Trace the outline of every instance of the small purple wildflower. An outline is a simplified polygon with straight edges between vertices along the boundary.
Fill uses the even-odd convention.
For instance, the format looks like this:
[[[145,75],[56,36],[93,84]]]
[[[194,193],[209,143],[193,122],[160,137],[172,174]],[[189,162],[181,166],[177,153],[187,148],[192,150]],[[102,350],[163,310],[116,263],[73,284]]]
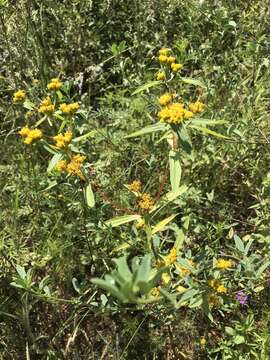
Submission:
[[[243,291],[239,291],[236,295],[236,300],[240,302],[239,303],[242,305],[245,305],[247,303],[248,299],[248,295]]]

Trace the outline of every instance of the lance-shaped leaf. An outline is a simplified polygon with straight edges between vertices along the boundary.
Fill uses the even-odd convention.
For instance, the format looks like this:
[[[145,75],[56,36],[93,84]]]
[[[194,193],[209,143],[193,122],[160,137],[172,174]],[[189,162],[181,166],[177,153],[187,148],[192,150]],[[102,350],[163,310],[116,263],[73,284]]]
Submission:
[[[148,89],[153,87],[162,85],[163,84],[159,81],[152,81],[150,82],[145,84],[136,89],[131,95],[132,96],[145,91],[148,90]]]
[[[177,191],[180,185],[181,175],[181,169],[180,156],[179,152],[177,152],[173,150],[171,150],[169,154],[170,175],[170,179],[172,190],[173,192]]]
[[[86,186],[84,194],[85,195],[86,203],[89,206],[87,207],[93,208],[95,205],[95,199],[94,194],[92,190],[91,184],[90,183]]]
[[[153,227],[151,233],[152,231],[152,235],[158,232],[163,230],[166,226],[168,224],[178,215],[176,214],[174,214],[164,219],[157,224]]]
[[[195,125],[189,125],[189,127],[197,130],[203,133],[204,134],[210,135],[214,136],[218,138],[229,139],[229,137],[223,135],[207,128]]]
[[[181,79],[184,83],[189,84],[196,86],[203,87],[201,88],[206,88],[206,85],[201,81],[197,79],[191,78],[185,78],[181,77]]]
[[[47,171],[48,173],[52,171],[60,160],[62,159],[63,155],[60,153],[56,153],[51,159],[48,165]]]
[[[116,217],[106,221],[105,224],[105,225],[115,227],[117,227],[123,224],[131,222],[137,220],[141,218],[141,215],[137,214],[133,215],[127,215]]]
[[[125,138],[137,137],[140,136],[151,133],[160,131],[164,131],[168,128],[166,124],[162,123],[155,123],[157,124],[150,125],[137,131],[125,136]]]

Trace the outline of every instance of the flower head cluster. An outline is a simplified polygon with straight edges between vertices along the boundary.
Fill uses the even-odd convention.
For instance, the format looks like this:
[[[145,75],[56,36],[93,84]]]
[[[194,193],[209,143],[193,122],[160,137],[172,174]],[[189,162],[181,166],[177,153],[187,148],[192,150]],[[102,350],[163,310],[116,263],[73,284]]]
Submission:
[[[215,266],[216,266],[216,268],[223,270],[225,270],[229,268],[233,267],[233,262],[230,260],[228,260],[221,258],[219,259],[218,259]]]
[[[47,86],[48,90],[59,90],[61,88],[62,84],[58,78],[53,78]]]
[[[173,247],[170,251],[168,255],[165,258],[165,265],[170,265],[176,262],[177,258],[177,251],[175,247]]]
[[[80,106],[78,102],[73,103],[69,104],[64,103],[60,105],[60,109],[63,113],[72,115],[73,114],[77,112],[79,110]]]
[[[140,192],[141,188],[142,185],[140,180],[137,180],[133,181],[129,186],[128,184],[128,189],[133,192]]]
[[[158,287],[153,287],[155,288],[152,288],[150,292],[151,296],[155,297],[159,297],[160,295],[160,291]]]
[[[55,169],[60,172],[66,172],[71,175],[76,176],[76,175],[80,177],[82,179],[84,179],[84,177],[81,171],[81,166],[84,161],[86,158],[85,156],[80,154],[75,154],[77,155],[73,155],[69,163],[68,164],[66,160],[61,160],[56,164]]]
[[[42,138],[42,131],[39,129],[29,129],[28,127],[24,127],[18,132],[24,139],[24,143],[29,145],[37,141]]]
[[[203,112],[205,108],[205,104],[199,101],[197,101],[194,103],[189,104],[189,109],[194,113],[199,113]]]
[[[161,106],[165,106],[171,102],[172,100],[172,95],[170,93],[166,93],[159,98],[159,103]]]
[[[159,71],[156,76],[156,78],[158,81],[162,81],[165,80],[166,76],[164,71]]]
[[[61,134],[61,133],[53,137],[53,139],[56,143],[56,145],[55,146],[60,149],[64,148],[71,142],[72,138],[72,132],[68,131],[67,133]]]
[[[236,299],[241,305],[245,305],[247,303],[248,299],[248,295],[243,291],[239,291],[236,295]]]
[[[48,115],[52,114],[54,112],[55,106],[56,105],[52,104],[51,98],[48,96],[42,101],[38,110],[40,113]]]
[[[193,113],[190,111],[185,109],[182,103],[172,103],[163,108],[158,114],[159,117],[161,122],[171,123],[174,124],[178,124],[182,122],[184,120],[192,117]]]
[[[139,208],[145,211],[148,211],[152,209],[154,205],[154,201],[151,196],[147,193],[144,193],[140,195],[138,203]]]
[[[16,91],[13,95],[13,103],[16,103],[21,102],[25,100],[26,95],[24,90],[20,90]]]
[[[168,64],[173,72],[177,72],[182,69],[183,65],[179,63],[176,63],[176,59],[175,57],[170,55],[170,49],[166,48],[163,48],[159,50],[159,56],[158,58],[161,63]],[[161,80],[159,79],[157,78],[157,80]]]
[[[212,288],[218,293],[227,293],[227,288],[217,279],[211,279],[210,281],[209,279],[208,285]]]
[[[208,298],[208,301],[210,305],[214,306],[218,306],[219,304],[219,297],[215,294],[210,294]]]

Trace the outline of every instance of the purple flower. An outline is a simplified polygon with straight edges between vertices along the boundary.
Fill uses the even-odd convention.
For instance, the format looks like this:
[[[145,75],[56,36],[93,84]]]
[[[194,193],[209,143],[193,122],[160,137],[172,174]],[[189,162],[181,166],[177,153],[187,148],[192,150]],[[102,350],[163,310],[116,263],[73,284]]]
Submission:
[[[236,299],[241,305],[245,305],[247,303],[248,299],[248,295],[243,291],[239,291],[236,295]]]

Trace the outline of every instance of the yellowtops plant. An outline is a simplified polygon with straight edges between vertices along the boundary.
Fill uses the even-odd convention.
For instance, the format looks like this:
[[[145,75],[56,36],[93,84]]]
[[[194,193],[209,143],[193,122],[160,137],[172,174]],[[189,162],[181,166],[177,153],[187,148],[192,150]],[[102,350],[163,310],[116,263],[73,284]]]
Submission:
[[[21,102],[25,100],[26,96],[26,94],[24,90],[20,90],[16,91],[13,95],[13,103]]]
[[[140,192],[141,188],[142,185],[140,180],[137,180],[133,181],[129,186],[128,184],[128,189],[131,191],[136,192]]]
[[[65,172],[67,168],[67,161],[65,160],[61,160],[56,164],[55,169],[60,172]]]
[[[164,106],[168,104],[172,101],[172,95],[168,93],[166,93],[160,97],[159,100],[159,104],[162,106]]]
[[[68,131],[66,133],[62,134],[61,133],[53,137],[53,139],[56,143],[55,146],[60,149],[65,148],[71,141],[73,136],[72,132]]]
[[[42,101],[38,110],[40,113],[49,115],[53,113],[55,109],[55,105],[52,102],[50,97],[48,96]]]
[[[79,110],[80,106],[81,105],[77,102],[69,104],[64,103],[60,105],[60,109],[63,113],[71,115],[75,113]]]
[[[177,72],[183,68],[183,65],[179,63],[172,63],[171,66],[171,68],[173,72]]]
[[[72,156],[71,160],[67,165],[66,170],[69,174],[74,176],[76,175],[83,179],[85,179],[84,178],[81,171],[81,166],[84,161],[86,158],[85,156],[80,154],[77,154]]]
[[[205,108],[205,104],[199,101],[194,102],[196,103],[191,103],[189,104],[189,108],[195,115],[195,113],[199,113],[203,112]]]
[[[24,138],[25,138],[24,143],[28,145],[32,144],[32,143],[37,141],[42,138],[42,131],[39,129],[32,129],[32,130],[27,127],[23,127],[18,133]]]
[[[164,71],[161,71],[157,73],[156,78],[158,81],[162,81],[165,80],[166,76]]]
[[[138,203],[139,208],[145,211],[148,211],[152,209],[154,205],[154,201],[151,196],[147,193],[144,193],[140,195]]]
[[[171,124],[178,124],[182,122],[183,120],[191,118],[194,114],[190,111],[185,109],[182,103],[172,103],[167,106],[161,110],[159,111],[158,116],[161,122],[165,122]]]
[[[216,268],[223,270],[225,270],[229,268],[233,267],[233,262],[230,260],[228,260],[221,258],[219,259],[218,259],[215,266],[216,266]]]
[[[176,262],[177,258],[177,251],[175,247],[173,247],[170,251],[168,255],[165,258],[165,265],[170,265]]]
[[[51,79],[51,80],[47,86],[47,89],[51,91],[52,90],[59,90],[62,86],[62,84],[58,78],[55,78]]]

